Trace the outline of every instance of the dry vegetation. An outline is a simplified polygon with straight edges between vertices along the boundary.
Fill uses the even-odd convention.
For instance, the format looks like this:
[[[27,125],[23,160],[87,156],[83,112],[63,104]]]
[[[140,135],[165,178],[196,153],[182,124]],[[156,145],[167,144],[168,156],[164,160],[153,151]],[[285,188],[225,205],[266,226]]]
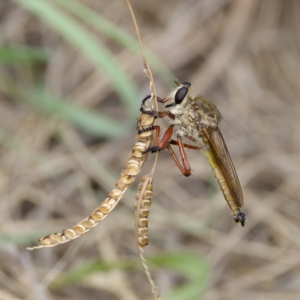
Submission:
[[[144,44],[156,54],[180,81],[191,81],[195,91],[214,101],[222,113],[224,121],[221,127],[244,191],[245,205],[243,209],[248,219],[245,229],[234,223],[221,193],[217,188],[208,165],[198,151],[189,151],[188,155],[193,169],[193,176],[189,178],[182,176],[167,152],[160,153],[154,180],[154,192],[149,220],[149,244],[144,251],[146,257],[186,250],[203,257],[209,266],[208,285],[202,300],[300,299],[300,199],[299,137],[300,53],[300,2],[296,0],[253,0],[249,1],[229,0],[149,1],[132,1]],[[0,101],[0,192],[1,196],[0,223],[0,299],[55,299],[59,300],[80,299],[115,299],[130,300],[151,298],[151,291],[138,261],[134,232],[134,188],[128,191],[121,202],[108,218],[84,237],[57,247],[29,252],[24,248],[35,243],[37,237],[69,228],[94,210],[112,189],[130,154],[136,133],[134,119],[129,130],[117,138],[100,138],[55,115],[45,115],[8,89],[4,77],[28,91],[40,80],[52,92],[67,98],[71,103],[128,122],[130,118],[105,73],[49,26],[16,3],[2,0],[0,4],[0,44],[16,43],[29,46],[36,46],[52,50],[49,59],[35,64],[6,64],[1,66]],[[149,81],[143,74],[141,59],[92,28],[88,27],[90,32],[110,49],[121,67],[138,87],[138,96],[135,100],[137,116],[141,100],[148,93]],[[81,1],[128,33],[136,35],[125,1],[87,0]],[[178,272],[149,264],[162,296],[190,281]],[[86,272],[88,262],[121,262],[134,261],[137,267],[129,270],[119,267],[100,266],[95,272]],[[157,74],[156,87],[159,95],[163,98],[170,89]],[[153,158],[144,167],[144,175],[152,168]],[[70,274],[80,276],[71,283]]]

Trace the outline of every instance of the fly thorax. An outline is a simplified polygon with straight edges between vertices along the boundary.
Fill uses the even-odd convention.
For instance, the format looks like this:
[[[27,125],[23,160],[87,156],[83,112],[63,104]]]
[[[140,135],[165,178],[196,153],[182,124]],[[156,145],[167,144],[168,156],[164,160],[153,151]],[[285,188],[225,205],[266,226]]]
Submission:
[[[219,112],[215,106],[212,102],[206,99],[199,96],[195,98],[195,100],[192,107],[195,115],[195,123],[199,124],[198,125],[199,130],[201,126],[209,127],[210,128],[214,128],[218,127],[218,124],[220,120],[221,116]]]
[[[182,109],[181,105],[176,105],[175,107],[170,110],[170,112],[176,116],[181,116],[183,113],[183,107]]]
[[[205,126],[210,128],[214,128],[218,127],[218,120],[216,116],[216,115],[209,113],[207,114],[202,114],[201,117],[201,122],[200,120],[201,125],[205,125]]]
[[[183,131],[181,127],[180,129],[176,131],[176,135],[182,137],[186,136],[186,132],[184,130]]]

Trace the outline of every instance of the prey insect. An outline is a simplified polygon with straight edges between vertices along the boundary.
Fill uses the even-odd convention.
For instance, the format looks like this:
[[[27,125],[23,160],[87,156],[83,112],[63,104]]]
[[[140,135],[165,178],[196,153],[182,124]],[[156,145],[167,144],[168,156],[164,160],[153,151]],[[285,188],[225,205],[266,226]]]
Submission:
[[[213,171],[215,177],[220,187],[232,213],[234,220],[244,226],[246,219],[245,214],[239,210],[243,205],[243,195],[239,180],[221,132],[219,128],[219,124],[221,120],[221,114],[213,102],[201,96],[191,96],[192,87],[189,82],[180,83],[175,81],[178,87],[164,99],[157,98],[159,102],[164,103],[170,101],[172,102],[164,107],[171,107],[171,111],[145,111],[141,108],[142,113],[148,113],[160,118],[167,117],[171,119],[170,124],[160,140],[159,135],[160,128],[156,127],[156,134],[154,146],[148,148],[144,153],[161,151],[166,148],[171,154],[173,158],[183,175],[190,176],[191,172],[191,168],[184,148],[195,149],[201,149],[205,155]],[[171,145],[178,145],[179,151],[182,163],[181,163],[172,149]],[[188,139],[197,144],[197,146],[182,143],[183,136]],[[172,136],[175,128],[176,130],[177,139],[173,141]]]
[[[111,191],[106,199],[91,214],[74,226],[59,233],[55,233],[39,238],[40,245],[26,248],[29,250],[37,249],[47,247],[51,247],[68,242],[77,238],[86,233],[107,217],[110,212],[116,207],[131,183],[135,180],[136,175],[138,175],[141,170],[141,168],[147,160],[148,154],[146,151],[152,143],[153,135],[153,131],[156,127],[154,125],[155,117],[150,114],[151,109],[147,105],[146,101],[151,97],[149,96],[142,100],[141,110],[146,113],[142,113],[138,119],[137,126],[138,133],[136,137],[137,141],[134,145],[129,159],[124,169],[121,174],[120,178],[115,185],[116,188]],[[146,240],[146,237],[141,236],[142,240]]]

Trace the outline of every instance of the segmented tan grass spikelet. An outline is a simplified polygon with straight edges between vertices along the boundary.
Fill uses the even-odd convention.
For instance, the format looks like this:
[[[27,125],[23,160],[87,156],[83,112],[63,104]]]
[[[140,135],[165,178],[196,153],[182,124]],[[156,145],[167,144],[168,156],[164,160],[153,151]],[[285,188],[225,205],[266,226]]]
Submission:
[[[141,182],[138,187],[138,191],[135,197],[137,202],[133,205],[136,211],[136,217],[135,226],[137,239],[139,247],[144,247],[148,244],[149,240],[148,235],[148,221],[149,209],[151,205],[151,201],[153,193],[153,188],[152,179],[147,175],[143,176]]]
[[[120,178],[115,185],[116,188],[111,191],[108,196],[95,211],[83,220],[71,228],[65,230],[60,233],[55,233],[39,238],[40,245],[26,248],[32,250],[47,247],[51,247],[74,240],[87,232],[107,217],[109,213],[113,210],[121,199],[131,183],[135,180],[135,176],[140,172],[141,168],[148,158],[148,154],[142,154],[151,144],[153,136],[153,126],[155,118],[153,116],[146,114],[141,114],[137,123],[138,134],[136,137],[137,141],[134,145],[131,155],[124,169],[121,174]],[[146,97],[142,104],[145,110],[149,109],[145,103]]]
[[[148,222],[147,218],[145,224],[139,224],[139,220],[143,218],[142,210],[145,209],[146,210],[145,214],[148,216],[149,211],[148,208],[150,207],[143,208],[143,203],[149,203],[145,200],[150,200],[151,205],[152,189],[152,178],[157,164],[158,156],[158,151],[155,157],[155,161],[152,170],[150,174],[143,177],[142,182],[139,186],[139,191],[136,197],[136,216],[135,220],[136,238],[138,249],[139,254],[145,273],[152,288],[152,292],[156,300],[161,300],[158,290],[153,280],[143,255],[143,251],[142,247],[146,246],[148,243]],[[134,13],[129,0],[126,0],[129,9],[133,20],[137,35],[143,59],[146,74],[150,80],[150,89],[152,92],[152,96],[155,100],[155,107],[158,112],[158,106],[154,81],[152,73],[147,61],[143,48],[142,42],[140,36],[139,30]],[[144,199],[145,193],[146,190],[148,185],[148,195],[151,194],[150,199]],[[147,130],[144,130],[145,134],[147,135]],[[144,104],[145,98],[143,102]],[[158,123],[159,126],[159,120]]]
[[[153,184],[152,173],[142,177],[141,182],[138,187],[138,191],[136,195],[136,202],[134,206],[135,210],[136,210],[135,215],[135,224],[136,240],[138,248],[138,251],[142,264],[144,270],[148,280],[152,288],[152,292],[156,300],[161,300],[161,298],[157,287],[154,282],[149,269],[146,263],[146,261],[143,255],[143,247],[147,246],[149,242],[148,233],[148,221],[149,209],[151,205],[151,201],[153,193]]]

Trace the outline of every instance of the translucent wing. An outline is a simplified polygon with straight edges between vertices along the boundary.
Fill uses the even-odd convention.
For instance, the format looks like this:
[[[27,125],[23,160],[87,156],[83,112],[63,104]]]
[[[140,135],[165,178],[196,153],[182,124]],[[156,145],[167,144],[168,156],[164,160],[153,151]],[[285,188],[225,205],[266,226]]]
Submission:
[[[229,188],[231,194],[238,207],[243,206],[243,196],[242,191],[239,180],[227,148],[219,128],[212,129],[204,128],[203,127],[202,131],[208,143],[220,169],[227,184]]]

